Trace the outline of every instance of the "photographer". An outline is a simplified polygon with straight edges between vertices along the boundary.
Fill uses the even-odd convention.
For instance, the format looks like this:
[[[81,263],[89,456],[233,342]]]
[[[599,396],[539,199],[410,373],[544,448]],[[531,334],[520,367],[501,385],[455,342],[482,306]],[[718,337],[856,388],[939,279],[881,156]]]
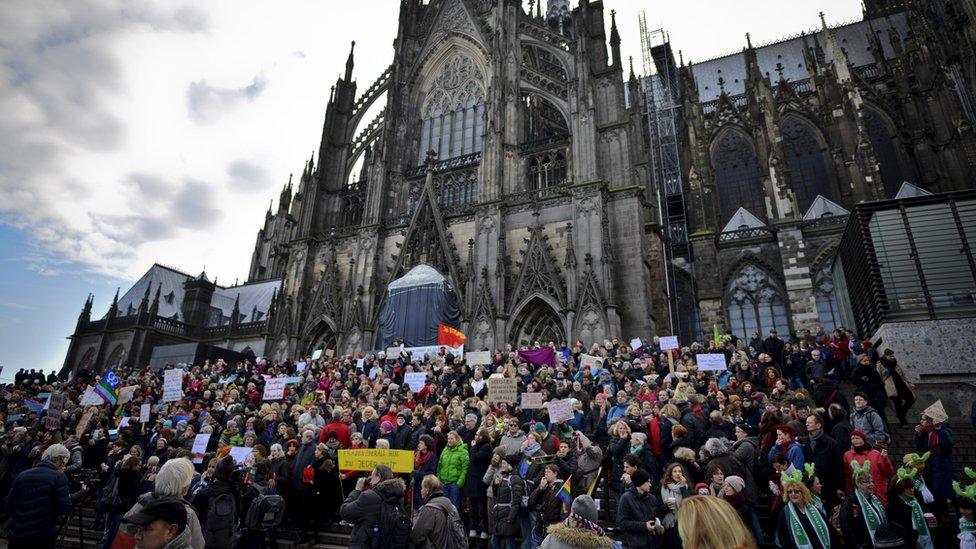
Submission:
[[[71,503],[81,498],[88,489],[83,485],[80,491],[69,495],[69,481],[63,471],[70,458],[70,452],[63,444],[53,444],[46,449],[42,455],[41,461],[37,466],[22,473],[15,478],[6,503],[6,510],[12,514],[9,528],[7,532],[8,547],[12,549],[24,548],[39,549],[55,547],[58,521],[69,509]]]

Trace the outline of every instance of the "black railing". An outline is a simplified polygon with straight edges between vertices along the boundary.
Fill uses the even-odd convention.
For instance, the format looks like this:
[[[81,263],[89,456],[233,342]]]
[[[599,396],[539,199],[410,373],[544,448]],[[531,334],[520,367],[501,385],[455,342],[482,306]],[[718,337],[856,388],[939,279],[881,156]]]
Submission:
[[[718,243],[724,243],[742,240],[765,238],[772,238],[773,233],[768,227],[758,227],[754,228],[745,228],[732,231],[721,232],[717,236]]]
[[[435,161],[433,168],[434,174],[444,172],[479,164],[481,159],[481,151],[465,155],[454,157],[448,159]],[[424,176],[427,170],[427,165],[419,165],[406,170],[406,175],[407,179],[412,179]]]

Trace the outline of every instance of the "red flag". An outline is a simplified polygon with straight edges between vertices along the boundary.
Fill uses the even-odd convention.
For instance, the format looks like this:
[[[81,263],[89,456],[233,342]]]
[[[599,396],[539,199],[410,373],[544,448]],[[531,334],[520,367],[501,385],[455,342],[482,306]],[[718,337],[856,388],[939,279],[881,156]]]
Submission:
[[[442,345],[454,348],[457,348],[464,344],[466,340],[466,335],[459,330],[444,324],[439,324],[438,329],[438,345]]]

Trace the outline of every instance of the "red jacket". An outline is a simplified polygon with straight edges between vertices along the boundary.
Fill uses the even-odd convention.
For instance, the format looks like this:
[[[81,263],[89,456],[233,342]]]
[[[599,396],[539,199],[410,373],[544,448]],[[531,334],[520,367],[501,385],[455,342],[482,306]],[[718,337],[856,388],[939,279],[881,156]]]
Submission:
[[[324,427],[320,435],[319,442],[323,443],[328,440],[329,433],[334,432],[336,433],[341,447],[347,449],[351,447],[351,432],[348,426],[341,421],[334,421]]]

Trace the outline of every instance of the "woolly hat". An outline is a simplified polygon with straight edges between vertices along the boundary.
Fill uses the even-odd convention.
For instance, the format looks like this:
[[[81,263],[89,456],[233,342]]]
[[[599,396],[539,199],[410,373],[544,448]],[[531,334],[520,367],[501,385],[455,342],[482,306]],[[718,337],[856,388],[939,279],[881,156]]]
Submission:
[[[738,476],[733,475],[725,478],[725,484],[732,487],[732,488],[735,493],[739,493],[744,489],[745,485],[744,479]]]
[[[788,435],[792,438],[795,438],[795,432],[788,424],[782,424],[775,427],[776,432],[781,432]]]
[[[849,437],[852,437],[856,436],[861,438],[865,443],[869,442],[866,434],[864,431],[857,429],[851,431]]]
[[[709,485],[703,482],[701,482],[695,485],[694,490],[695,494],[700,495],[710,495]]]
[[[631,476],[631,480],[632,486],[636,487],[641,486],[651,480],[650,476],[647,472],[642,469],[637,469]]]
[[[389,432],[393,430],[394,428],[394,424],[387,420],[381,423],[381,431],[384,432]]]
[[[752,437],[757,435],[757,429],[747,422],[742,422],[735,424],[735,427],[740,429],[744,431],[748,437]]]
[[[546,427],[544,423],[540,422],[536,422],[534,429],[535,432],[540,433],[546,432]]]
[[[214,474],[216,479],[226,481],[230,479],[235,469],[235,464],[233,458],[228,455],[221,459],[216,466]]]
[[[571,512],[578,515],[587,520],[593,522],[597,522],[598,518],[598,512],[595,501],[589,495],[583,494],[573,500],[571,508]]]

